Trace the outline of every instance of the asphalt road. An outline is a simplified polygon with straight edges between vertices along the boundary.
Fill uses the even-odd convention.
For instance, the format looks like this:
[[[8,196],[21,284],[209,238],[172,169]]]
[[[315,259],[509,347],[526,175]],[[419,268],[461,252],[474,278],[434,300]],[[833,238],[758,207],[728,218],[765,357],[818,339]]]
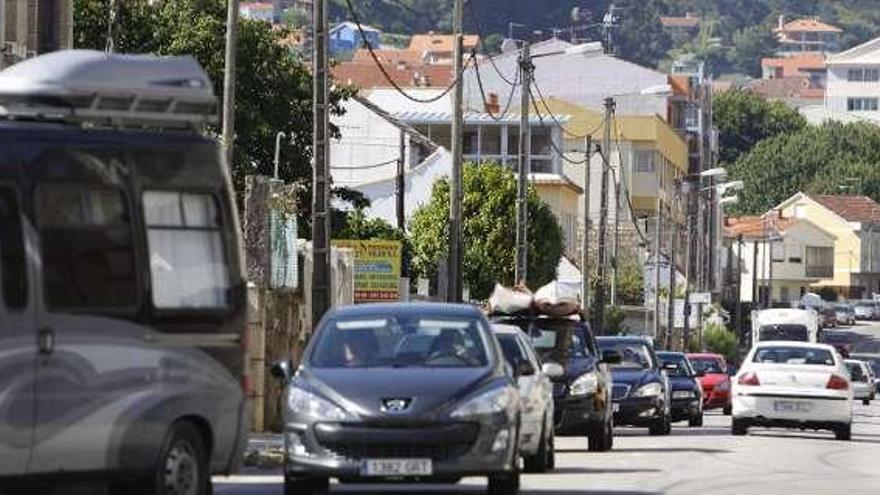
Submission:
[[[586,451],[586,440],[581,438],[557,438],[557,470],[547,475],[522,475],[522,493],[526,495],[621,494],[777,494],[796,495],[843,493],[848,495],[880,493],[880,399],[868,407],[854,402],[855,419],[852,442],[835,441],[831,433],[753,428],[747,437],[730,436],[730,419],[717,413],[708,413],[703,428],[690,428],[680,422],[669,437],[650,437],[645,429],[617,428],[614,449],[607,453],[591,453]],[[219,495],[278,495],[283,493],[281,475],[269,472],[245,474],[230,478],[215,478],[215,493]],[[419,485],[334,485],[332,493],[447,493],[475,494],[484,492],[485,482],[480,479],[467,479],[458,485],[423,486]],[[880,337],[880,326],[861,325],[854,330]]]

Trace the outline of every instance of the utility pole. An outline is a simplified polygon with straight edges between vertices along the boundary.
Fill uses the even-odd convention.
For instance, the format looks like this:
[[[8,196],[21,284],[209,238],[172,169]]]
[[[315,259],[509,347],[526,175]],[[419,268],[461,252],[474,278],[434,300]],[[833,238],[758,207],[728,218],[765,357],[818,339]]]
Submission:
[[[684,318],[683,327],[683,352],[689,352],[690,336],[690,321],[691,305],[689,300],[690,294],[691,248],[691,236],[688,234],[686,239],[685,248],[685,286],[684,291],[683,314]],[[686,232],[690,233],[691,229],[691,215],[689,209],[690,202],[688,201],[688,208],[686,219]]]
[[[622,164],[618,164],[618,171],[614,176],[615,180],[614,189],[614,227],[612,253],[612,261],[611,265],[612,273],[610,297],[610,302],[611,306],[616,306],[616,298],[618,274],[619,252],[619,235],[620,197],[619,189],[622,179]]]
[[[329,97],[327,48],[328,44],[326,0],[314,0],[314,48],[313,107],[313,170],[312,238],[313,250],[312,290],[312,323],[314,329],[331,304],[330,236],[329,191]]]
[[[228,0],[225,53],[223,109],[222,138],[226,159],[226,166],[231,169],[233,163],[235,134],[234,130],[235,118],[235,98],[236,76],[239,11],[239,0]]]
[[[600,213],[598,239],[597,274],[599,285],[595,298],[596,302],[593,323],[593,329],[600,335],[604,334],[604,318],[605,304],[607,251],[606,244],[606,235],[608,215],[608,195],[609,153],[611,146],[611,121],[615,108],[615,101],[609,97],[605,99],[605,121],[602,150],[603,165],[601,182]]]
[[[753,252],[752,275],[752,310],[757,309],[760,307],[758,303],[758,265],[759,243],[757,239],[753,239]]]
[[[742,272],[743,248],[743,239],[742,234],[739,234],[737,238],[737,270],[736,293],[735,305],[734,326],[737,338],[737,343],[741,343],[741,308]]]
[[[463,109],[462,105],[463,95],[462,75],[463,69],[463,40],[462,36],[463,22],[463,0],[455,0],[453,17],[454,51],[454,74],[455,86],[453,98],[453,117],[451,133],[451,149],[453,160],[450,185],[449,236],[448,259],[448,276],[447,301],[453,303],[461,303],[463,286],[462,277],[463,234],[462,223],[462,161]]]
[[[401,129],[399,143],[399,156],[397,162],[396,189],[396,212],[398,229],[404,231],[406,227],[405,222],[405,160],[406,146],[405,133]]]
[[[661,285],[660,267],[661,253],[660,255],[661,239],[662,211],[662,205],[659,196],[657,202],[657,215],[655,227],[654,262],[654,274],[655,278],[654,285],[654,338],[658,339],[660,335],[660,283]]]
[[[590,309],[590,281],[589,277],[590,271],[589,257],[590,237],[590,193],[591,171],[592,143],[592,135],[588,135],[585,139],[584,189],[583,205],[584,211],[584,228],[581,265],[582,279],[582,303],[585,310]]]
[[[665,337],[665,349],[671,349],[675,325],[674,324],[675,311],[676,273],[676,256],[678,231],[674,216],[670,209],[670,249],[669,272],[670,281],[669,282],[669,291],[667,311],[667,329]]]
[[[530,45],[527,40],[523,46],[520,62],[522,86],[521,91],[521,115],[519,141],[520,149],[517,178],[517,219],[515,283],[526,283],[528,274],[528,220],[527,197],[527,179],[530,167],[531,149],[531,135],[529,122],[530,106],[530,95],[532,76],[532,65],[530,49]]]

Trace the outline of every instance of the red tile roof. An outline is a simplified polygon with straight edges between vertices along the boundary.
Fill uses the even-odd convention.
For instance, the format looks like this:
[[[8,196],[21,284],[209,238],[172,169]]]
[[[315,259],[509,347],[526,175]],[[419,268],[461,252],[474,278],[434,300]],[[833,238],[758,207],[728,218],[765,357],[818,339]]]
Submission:
[[[841,33],[842,29],[832,25],[822,22],[817,18],[808,18],[806,19],[800,19],[792,21],[775,30],[778,32],[816,32]]]
[[[749,83],[745,86],[745,89],[761,95],[769,99],[786,99],[790,98],[813,99],[823,99],[824,93],[821,89],[813,88],[809,77],[805,76],[795,76],[782,78],[756,80]]]
[[[446,87],[451,84],[453,79],[451,66],[439,65],[426,65],[408,66],[404,68],[385,64],[385,68],[395,83],[402,87]],[[334,79],[341,83],[354,85],[361,89],[386,88],[391,86],[374,62],[344,62],[331,69]]]
[[[824,70],[826,67],[825,58],[822,54],[816,53],[805,53],[793,55],[789,57],[773,58],[766,58],[762,59],[762,67],[782,68],[782,77],[790,77],[804,74],[804,72],[814,70]]]
[[[681,75],[669,75],[668,78],[668,82],[672,89],[675,96],[690,96],[689,77]]]
[[[411,39],[409,49],[415,51],[422,53],[428,51],[432,52],[449,53],[453,51],[454,36],[445,34],[435,34],[429,33],[427,34],[416,34]],[[476,48],[479,44],[480,39],[478,35],[464,35],[463,43],[465,51]]]
[[[816,195],[810,195],[809,197],[826,208],[832,211],[849,222],[857,222],[861,223],[876,222],[880,223],[880,205],[870,198],[863,196]]]
[[[724,232],[725,237],[737,237],[741,234],[744,238],[759,239],[776,235],[787,230],[799,220],[792,218],[780,218],[772,213],[760,216],[729,217],[725,218]]]
[[[399,63],[414,64],[418,64],[422,62],[422,53],[417,51],[409,50],[379,49],[374,51],[378,58],[385,64],[396,65]],[[354,55],[351,61],[357,63],[369,62],[373,64],[373,59],[368,49],[361,48],[355,51]]]

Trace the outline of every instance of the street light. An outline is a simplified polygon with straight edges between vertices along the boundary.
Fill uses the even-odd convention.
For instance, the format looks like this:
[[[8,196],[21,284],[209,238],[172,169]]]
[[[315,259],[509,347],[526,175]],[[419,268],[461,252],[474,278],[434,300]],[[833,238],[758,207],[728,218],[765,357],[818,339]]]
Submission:
[[[727,176],[727,170],[723,167],[715,167],[717,168],[708,169],[698,174],[702,178],[707,178],[714,177],[723,178]]]
[[[279,180],[280,156],[280,151],[281,141],[286,135],[282,130],[276,134],[275,142],[274,159],[274,179]]]
[[[737,204],[739,200],[739,196],[729,196],[731,197],[727,197],[723,198],[718,202],[719,206],[724,206]]]

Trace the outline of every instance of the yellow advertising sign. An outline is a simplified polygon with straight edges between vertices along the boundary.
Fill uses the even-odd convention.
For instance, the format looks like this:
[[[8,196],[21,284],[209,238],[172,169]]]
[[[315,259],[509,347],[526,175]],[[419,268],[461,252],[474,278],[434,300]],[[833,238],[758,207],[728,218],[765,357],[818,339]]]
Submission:
[[[354,288],[354,303],[380,302],[399,301],[399,282],[401,275],[402,245],[400,241],[368,240],[341,240],[332,242],[335,247],[353,249],[355,261]]]

